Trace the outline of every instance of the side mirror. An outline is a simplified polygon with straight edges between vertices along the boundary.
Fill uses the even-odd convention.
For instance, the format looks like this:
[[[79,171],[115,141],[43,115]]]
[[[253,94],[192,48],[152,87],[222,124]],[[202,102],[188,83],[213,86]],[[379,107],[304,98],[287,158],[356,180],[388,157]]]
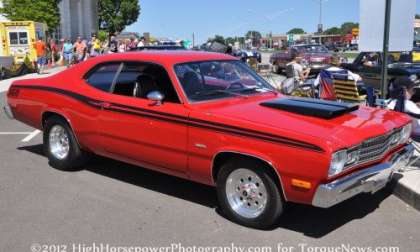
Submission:
[[[152,91],[147,94],[147,99],[154,102],[153,104],[154,106],[158,106],[162,105],[162,103],[165,97],[164,96],[161,92],[157,91]]]

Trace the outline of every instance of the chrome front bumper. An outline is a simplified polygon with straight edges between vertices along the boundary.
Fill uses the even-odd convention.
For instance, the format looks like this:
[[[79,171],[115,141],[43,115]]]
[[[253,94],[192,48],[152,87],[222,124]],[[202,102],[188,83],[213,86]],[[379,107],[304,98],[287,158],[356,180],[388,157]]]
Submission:
[[[360,193],[372,193],[372,194],[385,187],[387,183],[391,180],[394,172],[399,170],[407,165],[414,152],[414,147],[409,143],[405,148],[393,155],[393,156],[388,162],[376,165],[351,174],[327,184],[323,184],[319,185],[314,196],[312,203],[315,207],[327,208],[342,202]]]
[[[12,111],[9,105],[5,105],[3,108],[3,109],[5,113],[9,119],[14,119],[14,116]]]

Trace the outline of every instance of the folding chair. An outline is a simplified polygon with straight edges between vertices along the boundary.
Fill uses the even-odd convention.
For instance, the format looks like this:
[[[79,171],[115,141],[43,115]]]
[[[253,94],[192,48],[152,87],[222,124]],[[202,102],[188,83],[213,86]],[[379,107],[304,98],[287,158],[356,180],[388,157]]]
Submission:
[[[367,101],[366,100],[366,95],[360,95],[358,90],[356,81],[354,80],[350,80],[348,77],[348,73],[332,73],[334,90],[337,100],[353,102],[358,102],[358,103]]]

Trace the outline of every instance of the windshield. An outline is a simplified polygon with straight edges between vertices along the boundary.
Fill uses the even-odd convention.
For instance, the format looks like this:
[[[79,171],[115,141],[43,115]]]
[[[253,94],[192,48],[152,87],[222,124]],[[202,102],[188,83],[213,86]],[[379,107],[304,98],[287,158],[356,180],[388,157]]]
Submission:
[[[179,64],[175,66],[175,72],[189,101],[192,102],[204,101],[237,96],[244,97],[266,92],[273,92],[273,87],[241,61],[207,61],[205,62]]]
[[[328,49],[326,47],[319,45],[307,45],[303,46],[298,46],[296,47],[298,51],[302,52],[311,53],[328,53]]]

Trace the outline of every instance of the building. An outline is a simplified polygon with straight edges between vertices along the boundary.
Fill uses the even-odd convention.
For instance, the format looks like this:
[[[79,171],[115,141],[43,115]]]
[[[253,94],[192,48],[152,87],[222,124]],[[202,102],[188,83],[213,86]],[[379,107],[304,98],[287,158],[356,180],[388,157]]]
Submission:
[[[76,39],[79,35],[83,38],[89,38],[92,33],[97,33],[99,25],[98,22],[98,5],[97,0],[62,0],[59,4],[61,20],[60,21],[60,26],[58,30],[58,37]]]

